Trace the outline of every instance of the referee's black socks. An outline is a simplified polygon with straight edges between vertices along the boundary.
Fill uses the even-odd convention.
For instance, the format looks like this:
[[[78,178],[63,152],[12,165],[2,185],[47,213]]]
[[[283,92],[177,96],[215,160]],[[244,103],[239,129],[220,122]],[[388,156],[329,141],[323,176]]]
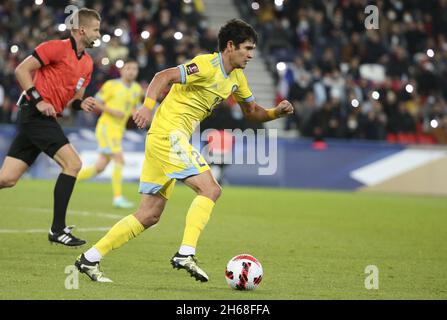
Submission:
[[[75,177],[61,173],[58,177],[55,185],[54,192],[54,204],[53,221],[52,225],[51,230],[56,233],[61,232],[66,226],[65,221],[68,204],[72,194],[76,180],[76,177]]]

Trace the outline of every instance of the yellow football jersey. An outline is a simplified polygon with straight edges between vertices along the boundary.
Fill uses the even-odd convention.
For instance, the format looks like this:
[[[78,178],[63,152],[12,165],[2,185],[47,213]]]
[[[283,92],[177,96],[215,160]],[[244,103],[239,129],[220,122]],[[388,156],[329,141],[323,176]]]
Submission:
[[[141,103],[143,92],[142,88],[137,82],[133,82],[129,87],[120,79],[113,79],[105,82],[95,97],[104,103],[107,107],[124,113],[125,117],[120,119],[113,116],[106,112],[103,112],[98,120],[98,124],[110,124],[121,128],[124,130],[128,120],[131,115],[133,110]]]
[[[255,100],[249,88],[244,74],[242,69],[234,69],[230,74],[226,74],[223,65],[221,53],[215,53],[213,54],[206,54],[197,56],[189,62],[178,66],[181,73],[181,83],[174,84],[168,94],[162,102],[156,112],[150,128],[149,133],[154,134],[161,134],[168,135],[173,132],[180,130],[190,136],[199,123],[211,114],[215,106],[233,94],[238,102],[249,102]]]

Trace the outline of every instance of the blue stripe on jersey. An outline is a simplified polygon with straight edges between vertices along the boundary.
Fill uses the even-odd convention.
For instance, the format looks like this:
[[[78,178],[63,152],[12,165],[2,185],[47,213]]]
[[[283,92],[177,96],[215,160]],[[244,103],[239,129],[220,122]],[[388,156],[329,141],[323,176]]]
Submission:
[[[225,78],[228,78],[228,76],[224,68],[224,67],[221,54],[219,51],[219,58],[222,72],[223,72]]]
[[[199,170],[194,166],[192,166],[190,167],[185,169],[179,172],[175,172],[170,174],[167,174],[168,177],[180,180],[188,178],[190,176],[199,174]]]
[[[146,182],[140,182],[139,187],[139,193],[148,194],[154,194],[161,190],[163,186],[162,185]]]
[[[181,75],[181,83],[184,84],[186,83],[186,77],[185,72],[183,66],[184,65],[179,65],[178,68],[180,69]]]
[[[255,98],[252,94],[250,97],[242,99],[246,102],[251,102],[255,100]]]

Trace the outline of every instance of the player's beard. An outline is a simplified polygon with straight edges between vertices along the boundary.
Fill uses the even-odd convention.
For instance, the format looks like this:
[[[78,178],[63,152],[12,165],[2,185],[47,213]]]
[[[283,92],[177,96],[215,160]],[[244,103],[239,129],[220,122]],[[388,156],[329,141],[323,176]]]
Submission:
[[[85,46],[87,48],[93,48],[94,46],[94,44],[95,40],[89,39],[91,38],[86,37]]]

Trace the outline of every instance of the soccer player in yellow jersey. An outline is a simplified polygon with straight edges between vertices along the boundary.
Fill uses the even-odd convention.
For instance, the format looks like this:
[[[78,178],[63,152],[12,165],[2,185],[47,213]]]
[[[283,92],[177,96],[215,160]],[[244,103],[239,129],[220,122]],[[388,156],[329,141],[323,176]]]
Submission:
[[[133,119],[140,128],[146,127],[151,119],[152,110],[160,93],[168,84],[173,83],[172,88],[157,110],[147,136],[145,156],[140,182],[141,204],[135,213],[124,218],[113,226],[110,231],[91,248],[79,256],[75,263],[78,269],[89,276],[93,281],[111,282],[99,268],[99,261],[112,250],[118,248],[151,226],[157,223],[171,194],[176,180],[181,180],[198,194],[193,201],[187,213],[183,238],[179,251],[170,259],[174,268],[184,269],[196,279],[205,282],[209,279],[205,271],[198,266],[195,256],[198,239],[209,219],[214,206],[221,193],[221,188],[211,173],[208,165],[200,154],[189,142],[194,126],[208,116],[219,102],[233,94],[239,103],[247,119],[263,122],[293,113],[293,106],[287,101],[283,101],[273,108],[265,109],[257,104],[248,86],[243,70],[253,55],[257,40],[257,34],[249,24],[234,18],[221,28],[218,35],[219,53],[200,55],[189,62],[174,68],[170,68],[157,73],[148,87],[143,107],[134,114]]]
[[[130,208],[134,205],[122,196],[122,173],[124,160],[121,141],[126,128],[127,121],[142,100],[142,87],[135,81],[138,75],[138,65],[136,61],[132,60],[127,60],[120,71],[121,78],[106,81],[97,94],[96,98],[99,102],[98,108],[103,112],[98,120],[96,128],[96,137],[98,142],[100,155],[95,164],[82,169],[78,175],[78,180],[82,180],[89,179],[104,171],[111,160],[113,160],[114,164],[112,176],[113,206],[120,208]]]

